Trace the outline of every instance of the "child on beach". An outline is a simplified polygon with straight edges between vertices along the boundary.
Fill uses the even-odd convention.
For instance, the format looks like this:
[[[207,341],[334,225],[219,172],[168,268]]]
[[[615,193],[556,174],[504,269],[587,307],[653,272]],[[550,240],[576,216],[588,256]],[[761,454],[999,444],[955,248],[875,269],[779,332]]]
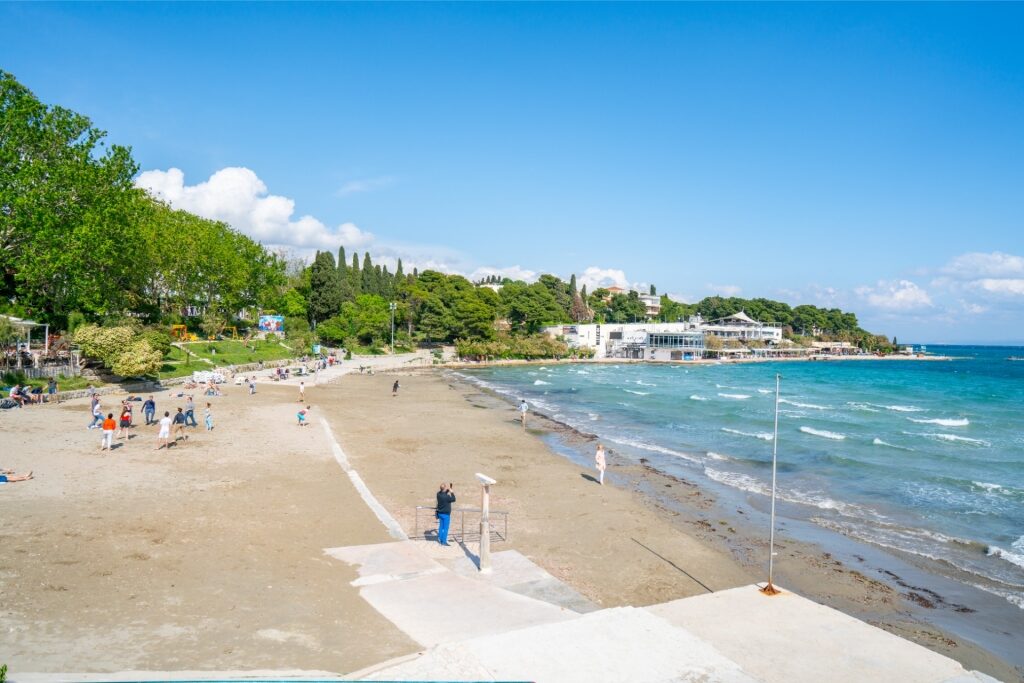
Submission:
[[[311,407],[307,405],[305,409],[300,410],[297,414],[298,424],[301,427],[307,425],[306,421]]]
[[[158,445],[156,451],[163,447],[169,447],[169,440],[172,421],[169,412],[165,411],[164,416],[159,422]]]
[[[603,479],[606,468],[606,463],[605,452],[603,444],[598,444],[595,456],[595,466],[599,473],[599,484],[603,485]]]
[[[117,425],[114,419],[113,413],[108,413],[107,418],[103,420],[102,425],[103,436],[101,442],[101,450],[111,450],[114,433],[117,427]]]
[[[521,399],[518,409],[520,413],[522,425],[525,430],[526,427],[527,417],[527,413],[529,409],[528,405],[525,399]]]
[[[400,387],[400,385],[398,380],[396,380],[393,385],[392,392],[393,397],[397,396],[398,391]]]
[[[305,388],[304,381],[300,381],[299,386],[299,397],[298,401],[303,404],[305,399],[304,392]]]
[[[248,382],[249,386],[249,394],[253,396],[256,392],[256,384],[255,377],[251,377]]]
[[[213,422],[212,407],[211,403],[207,402],[206,407],[204,411],[204,419],[207,432],[208,431],[212,431],[213,427]]]
[[[56,379],[51,377],[48,382],[47,389],[48,401],[54,401],[59,402],[58,388],[58,384]]]

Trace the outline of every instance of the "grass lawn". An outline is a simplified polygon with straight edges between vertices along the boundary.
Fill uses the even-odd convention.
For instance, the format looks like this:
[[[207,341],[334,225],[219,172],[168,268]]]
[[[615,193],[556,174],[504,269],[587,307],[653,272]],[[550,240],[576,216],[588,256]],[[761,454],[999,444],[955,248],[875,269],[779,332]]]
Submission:
[[[81,376],[68,378],[60,375],[57,379],[59,392],[85,389],[90,383],[97,388],[103,386],[102,382]],[[27,379],[25,384],[32,387],[40,387],[45,390],[48,384],[49,378]],[[0,382],[2,384],[6,387],[6,382]]]
[[[184,344],[190,353],[186,363],[186,353],[176,345],[165,359],[159,374],[161,378],[168,378],[189,375],[194,371],[211,369],[216,366],[239,365],[263,361],[290,359],[297,355],[294,351],[277,342],[258,341],[250,342],[255,348],[247,347],[243,341],[203,341]]]

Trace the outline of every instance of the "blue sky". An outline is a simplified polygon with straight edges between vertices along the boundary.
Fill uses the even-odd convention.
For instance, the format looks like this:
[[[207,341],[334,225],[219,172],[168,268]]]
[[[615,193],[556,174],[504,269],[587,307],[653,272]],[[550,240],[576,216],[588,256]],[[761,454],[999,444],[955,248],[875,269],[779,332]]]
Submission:
[[[854,309],[868,328],[922,341],[1024,341],[1024,59],[1024,4],[126,4],[4,4],[0,5],[0,64],[45,100],[86,113],[117,142],[131,145],[143,172],[139,181],[178,206],[228,221],[249,234],[298,253],[338,246],[470,274],[571,274],[591,282],[649,283],[689,301],[719,292]]]

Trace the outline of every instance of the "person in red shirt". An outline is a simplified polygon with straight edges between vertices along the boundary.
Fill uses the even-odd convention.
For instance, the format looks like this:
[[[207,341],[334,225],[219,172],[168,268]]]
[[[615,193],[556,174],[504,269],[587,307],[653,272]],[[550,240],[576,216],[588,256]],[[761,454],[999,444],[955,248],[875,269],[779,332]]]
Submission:
[[[101,450],[110,450],[112,446],[112,441],[117,425],[114,419],[113,413],[108,413],[107,417],[102,423],[102,427],[103,435],[101,443]]]
[[[118,437],[119,439],[123,439],[127,437],[127,429],[130,428],[132,415],[128,402],[127,401],[123,404],[120,416],[120,431]]]

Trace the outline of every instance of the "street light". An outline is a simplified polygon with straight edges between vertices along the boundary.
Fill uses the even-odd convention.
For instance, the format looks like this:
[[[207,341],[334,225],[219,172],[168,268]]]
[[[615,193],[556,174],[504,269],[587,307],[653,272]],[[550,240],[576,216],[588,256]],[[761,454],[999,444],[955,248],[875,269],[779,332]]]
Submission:
[[[395,351],[394,340],[394,322],[395,312],[398,305],[394,302],[389,303],[389,307],[391,314],[391,349],[393,355]]]

